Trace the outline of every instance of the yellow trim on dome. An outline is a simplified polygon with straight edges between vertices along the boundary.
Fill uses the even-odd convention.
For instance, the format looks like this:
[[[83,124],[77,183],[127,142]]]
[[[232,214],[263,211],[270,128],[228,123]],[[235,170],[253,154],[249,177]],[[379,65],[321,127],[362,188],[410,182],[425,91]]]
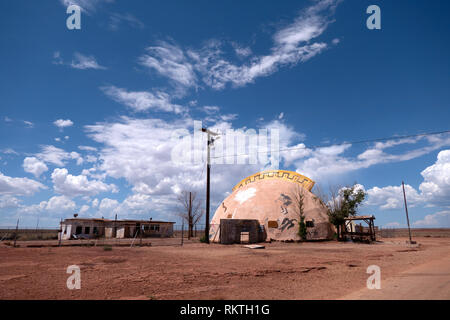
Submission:
[[[315,182],[309,178],[300,174],[296,172],[284,170],[268,170],[266,171],[259,172],[248,177],[244,179],[237,184],[235,186],[232,190],[233,192],[238,189],[248,184],[259,180],[268,179],[279,179],[297,183],[309,191],[313,188]]]

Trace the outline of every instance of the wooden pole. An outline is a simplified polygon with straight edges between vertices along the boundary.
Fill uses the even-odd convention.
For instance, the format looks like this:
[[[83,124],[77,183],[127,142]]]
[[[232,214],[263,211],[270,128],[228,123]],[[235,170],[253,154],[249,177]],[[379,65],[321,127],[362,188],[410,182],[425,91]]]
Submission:
[[[183,241],[184,235],[184,220],[182,223],[181,238],[181,246],[183,246],[183,243],[184,239]]]
[[[17,236],[18,232],[19,219],[18,218],[15,231],[14,242],[14,247],[16,247]]]
[[[58,245],[60,248],[63,234],[62,229],[62,217],[60,220],[60,226],[59,230],[60,230],[59,234],[59,238]]]
[[[402,186],[403,190],[404,200],[406,215],[408,228],[409,236],[409,240],[411,244],[412,242],[412,240],[410,228],[410,224],[409,219],[407,206],[406,195],[405,190],[404,183],[402,180]]]
[[[209,226],[210,206],[210,137],[208,133],[207,158],[207,176],[206,197],[206,213],[205,234],[205,242],[209,244]]]

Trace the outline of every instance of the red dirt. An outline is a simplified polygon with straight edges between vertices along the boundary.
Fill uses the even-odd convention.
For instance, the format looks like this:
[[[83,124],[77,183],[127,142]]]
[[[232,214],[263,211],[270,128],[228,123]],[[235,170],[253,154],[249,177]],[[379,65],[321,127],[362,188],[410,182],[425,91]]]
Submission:
[[[336,299],[365,287],[368,276],[366,270],[368,266],[374,264],[381,267],[382,281],[415,266],[447,257],[450,253],[450,238],[417,238],[420,247],[410,247],[405,244],[405,239],[394,238],[372,245],[364,244],[328,242],[306,243],[277,243],[265,244],[265,249],[251,250],[240,245],[196,244],[190,243],[183,246],[166,246],[134,248],[116,247],[106,252],[103,247],[17,248],[0,245],[0,299]],[[81,270],[81,290],[70,290],[65,286],[69,276],[66,272],[68,265],[78,265]]]

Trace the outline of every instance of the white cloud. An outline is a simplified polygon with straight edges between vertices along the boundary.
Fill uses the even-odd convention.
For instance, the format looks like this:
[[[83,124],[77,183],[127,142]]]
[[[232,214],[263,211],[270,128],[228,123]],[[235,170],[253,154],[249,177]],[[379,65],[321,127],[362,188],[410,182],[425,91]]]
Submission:
[[[65,7],[67,7],[74,4],[74,5],[78,5],[81,9],[82,11],[88,14],[93,14],[101,4],[106,3],[111,3],[115,0],[60,0],[60,3]]]
[[[76,207],[76,203],[66,196],[62,195],[63,196],[55,196],[51,197],[48,201],[43,201],[38,204],[27,206],[21,206],[18,212],[22,214],[30,214],[43,213],[56,214],[60,215],[66,213],[75,211]]]
[[[235,51],[236,55],[240,58],[244,58],[250,56],[252,53],[252,51],[250,47],[247,47],[241,46],[238,44],[234,42],[232,42],[232,45]]]
[[[28,196],[34,194],[42,189],[46,189],[47,187],[41,183],[27,178],[17,178],[6,176],[0,172],[0,194],[5,195],[24,195]]]
[[[23,167],[26,172],[32,173],[35,177],[39,177],[42,173],[48,171],[48,168],[45,163],[41,161],[34,157],[26,157],[23,163]]]
[[[63,211],[61,212],[71,211],[75,210],[76,206],[74,202],[68,198],[64,196],[53,196],[47,203],[46,201],[45,210],[52,212],[56,212]]]
[[[102,199],[99,205],[99,210],[102,211],[109,211],[113,210],[118,207],[119,203],[118,201],[114,199],[105,198],[103,199]]]
[[[97,151],[97,148],[90,146],[78,146],[79,149],[85,151]]]
[[[20,206],[20,200],[10,195],[1,195],[0,198],[0,209],[9,208],[15,208]]]
[[[57,166],[61,167],[65,165],[65,161],[71,159],[76,160],[77,164],[80,165],[83,163],[83,158],[76,152],[67,152],[62,149],[56,147],[52,145],[45,145],[41,147],[42,151],[36,155],[37,158],[47,163],[51,163]]]
[[[450,135],[437,135],[432,138],[419,137],[406,139],[401,138],[384,142],[379,142],[370,147],[355,157],[345,156],[345,154],[352,146],[351,144],[333,145],[329,147],[325,147],[313,149],[308,149],[311,155],[305,159],[301,158],[297,161],[291,156],[291,160],[295,163],[298,172],[301,172],[315,180],[321,180],[342,175],[357,170],[370,167],[378,164],[407,161],[421,156],[446,146],[450,145]],[[386,153],[386,149],[401,145],[410,144],[415,144],[420,142],[425,145],[396,154]],[[282,156],[289,157],[283,153]]]
[[[1,150],[2,153],[12,155],[18,155],[18,153],[14,150],[11,148],[8,148]]]
[[[381,188],[377,187],[372,188],[367,191],[368,197],[366,203],[368,205],[379,206],[382,210],[391,209],[399,209],[404,207],[403,190],[401,185],[399,186],[389,186]],[[423,198],[411,185],[405,184],[405,192],[407,197],[407,201],[408,207],[413,207],[423,203]]]
[[[180,141],[172,139],[175,132],[187,132],[187,136],[191,137],[192,123],[191,119],[167,121],[159,119],[131,119],[124,116],[121,121],[116,123],[100,123],[86,127],[90,137],[105,146],[99,152],[99,169],[103,171],[109,176],[115,178],[125,178],[132,187],[136,195],[128,198],[122,203],[120,210],[124,212],[128,209],[142,214],[149,213],[151,209],[165,211],[176,205],[176,198],[181,190],[203,191],[205,180],[203,163],[181,163],[172,159],[172,151]],[[224,165],[215,165],[212,182],[216,186],[212,192],[214,201],[222,200],[224,194],[229,191],[237,181],[261,169],[259,165],[232,166]],[[191,152],[182,155],[189,158],[196,146],[192,146]],[[231,176],[235,177],[236,181],[228,179]],[[202,142],[201,149],[205,146]],[[142,203],[148,203],[145,207]]]
[[[88,205],[84,205],[80,208],[79,213],[81,215],[82,215],[86,213],[88,210],[89,212],[90,207]]]
[[[418,205],[435,206],[450,206],[450,150],[444,150],[439,152],[436,162],[421,172],[424,180],[419,186],[420,194],[416,189],[409,185],[405,184],[405,191],[407,199],[407,205],[413,207]],[[368,195],[367,205],[373,205],[380,206],[381,209],[397,209],[403,207],[404,204],[402,186],[388,186],[381,188],[375,187],[367,191]],[[431,216],[427,219],[433,219]],[[420,222],[425,224],[425,221]]]
[[[68,170],[65,168],[56,168],[53,172],[51,176],[54,186],[55,192],[71,197],[80,196],[89,196],[104,192],[119,192],[116,186],[112,184],[107,184],[101,181],[97,180],[90,180],[84,175],[75,176],[68,173]]]
[[[183,87],[191,87],[196,85],[197,81],[193,66],[187,59],[182,50],[177,46],[162,41],[156,46],[151,46],[146,48],[146,53],[139,58],[139,63],[147,68],[155,70],[160,74],[168,78],[174,83]]]
[[[70,64],[71,67],[77,69],[85,70],[86,69],[94,69],[98,70],[102,69],[106,69],[106,67],[99,65],[96,60],[94,56],[87,56],[77,52],[75,52],[73,56],[73,58]]]
[[[179,87],[186,88],[197,87],[199,78],[207,85],[215,89],[222,89],[229,83],[235,86],[242,86],[254,82],[256,78],[267,76],[275,72],[281,67],[307,61],[327,48],[327,44],[323,42],[312,42],[313,39],[319,37],[325,30],[332,20],[330,16],[334,13],[337,1],[331,0],[322,0],[307,8],[290,24],[276,32],[273,37],[273,44],[269,54],[261,56],[252,56],[251,50],[232,43],[236,54],[242,58],[247,57],[248,62],[238,65],[231,63],[223,57],[222,42],[215,40],[208,41],[206,45],[199,49],[190,49],[185,52],[177,45],[162,41],[155,46],[148,47],[145,54],[138,59],[140,64],[168,78]]]
[[[441,211],[434,214],[430,214],[425,216],[424,219],[416,221],[412,224],[415,226],[422,227],[450,227],[450,211],[448,210],[444,210],[446,211]]]
[[[99,88],[108,96],[117,102],[125,105],[129,107],[135,111],[145,111],[150,109],[158,111],[173,112],[178,114],[184,111],[186,109],[184,107],[176,104],[171,103],[169,95],[161,91],[153,93],[146,91],[128,91],[124,89],[113,86],[108,86]]]
[[[73,125],[73,122],[69,119],[65,120],[63,119],[59,119],[55,121],[54,120],[54,125],[62,129],[62,128],[69,127]]]
[[[34,124],[32,122],[24,120],[23,122],[26,126],[30,128],[34,127]]]
[[[436,162],[421,172],[421,174],[425,180],[420,184],[419,188],[422,194],[427,201],[437,205],[443,205],[450,206],[450,150],[444,150],[439,152]]]

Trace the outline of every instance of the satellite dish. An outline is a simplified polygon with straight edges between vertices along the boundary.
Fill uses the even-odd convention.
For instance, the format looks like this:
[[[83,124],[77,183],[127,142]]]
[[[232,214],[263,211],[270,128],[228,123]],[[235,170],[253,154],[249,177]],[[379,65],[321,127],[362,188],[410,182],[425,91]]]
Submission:
[[[78,215],[78,213],[75,213],[74,215],[75,219]]]

